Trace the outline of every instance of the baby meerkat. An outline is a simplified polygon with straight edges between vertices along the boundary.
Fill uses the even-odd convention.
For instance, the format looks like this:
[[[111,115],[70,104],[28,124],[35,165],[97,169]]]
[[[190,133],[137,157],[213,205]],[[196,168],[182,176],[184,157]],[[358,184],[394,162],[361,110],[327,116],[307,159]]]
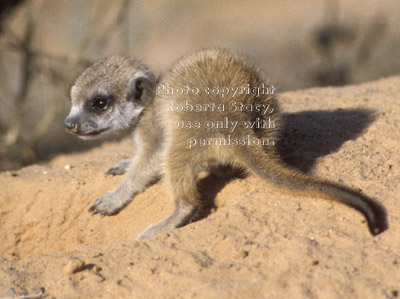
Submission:
[[[169,217],[152,225],[139,235],[137,240],[144,241],[158,234],[187,224],[200,204],[197,186],[198,175],[202,172],[211,172],[221,166],[229,165],[243,169],[286,189],[315,197],[322,197],[343,203],[360,211],[366,217],[371,234],[376,235],[387,229],[385,209],[368,197],[341,185],[311,177],[287,166],[281,162],[273,145],[277,140],[278,128],[280,121],[277,102],[264,74],[242,57],[227,50],[213,49],[199,51],[184,57],[178,61],[156,81],[155,76],[146,66],[133,59],[119,56],[112,56],[99,61],[89,68],[78,78],[71,91],[72,109],[65,122],[67,131],[85,139],[91,139],[122,130],[131,130],[137,154],[132,158],[122,161],[109,170],[107,174],[126,174],[119,187],[102,195],[90,208],[91,212],[106,215],[114,215],[133,200],[135,195],[145,190],[147,186],[162,177],[168,193],[176,202],[176,209]]]

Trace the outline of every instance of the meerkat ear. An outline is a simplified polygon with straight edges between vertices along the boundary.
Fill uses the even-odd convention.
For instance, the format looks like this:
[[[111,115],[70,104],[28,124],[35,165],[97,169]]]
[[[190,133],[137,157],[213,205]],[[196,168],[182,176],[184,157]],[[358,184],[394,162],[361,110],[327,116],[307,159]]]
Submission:
[[[130,89],[127,96],[128,101],[139,102],[143,103],[144,104],[149,100],[152,95],[153,84],[153,80],[145,76],[138,76],[134,78],[133,78],[131,82]]]

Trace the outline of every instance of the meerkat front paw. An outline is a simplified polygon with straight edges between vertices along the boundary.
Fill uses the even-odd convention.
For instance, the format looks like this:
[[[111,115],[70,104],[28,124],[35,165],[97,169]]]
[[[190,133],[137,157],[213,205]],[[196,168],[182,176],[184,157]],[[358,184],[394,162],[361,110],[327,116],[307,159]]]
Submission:
[[[124,200],[124,197],[119,194],[118,189],[115,190],[109,191],[105,193],[99,198],[97,199],[93,205],[89,208],[89,212],[92,212],[93,214],[110,215],[115,215],[131,201],[129,200]]]
[[[127,172],[128,169],[132,161],[131,157],[127,159],[122,160],[119,162],[113,167],[107,170],[105,174],[108,175],[121,175]]]

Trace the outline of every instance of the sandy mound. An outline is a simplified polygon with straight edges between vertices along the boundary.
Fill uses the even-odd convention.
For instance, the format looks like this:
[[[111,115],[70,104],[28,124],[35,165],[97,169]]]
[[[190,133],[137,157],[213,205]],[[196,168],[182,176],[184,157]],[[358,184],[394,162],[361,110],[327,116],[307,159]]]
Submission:
[[[381,202],[388,211],[389,230],[376,237],[371,237],[362,214],[340,204],[282,193],[256,177],[219,179],[210,176],[201,183],[201,192],[208,202],[215,202],[216,209],[210,209],[204,218],[143,244],[132,241],[148,225],[168,215],[174,206],[165,196],[161,185],[157,184],[135,198],[134,202],[116,216],[108,217],[92,216],[87,211],[96,198],[119,184],[121,177],[106,177],[103,173],[120,160],[134,152],[129,140],[108,143],[84,153],[58,156],[49,163],[0,174],[0,256],[0,296],[48,294],[49,298],[101,297],[106,298],[188,298],[192,297],[213,298],[392,298],[400,296],[400,109],[398,99],[400,95],[400,76],[358,86],[304,90],[280,95],[285,124],[279,149],[287,163],[300,169],[359,190]]]

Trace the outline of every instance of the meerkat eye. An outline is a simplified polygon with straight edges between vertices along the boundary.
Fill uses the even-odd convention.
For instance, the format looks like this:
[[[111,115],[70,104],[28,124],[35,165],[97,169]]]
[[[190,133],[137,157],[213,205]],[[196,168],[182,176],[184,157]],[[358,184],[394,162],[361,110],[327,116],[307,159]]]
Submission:
[[[108,109],[109,107],[109,100],[107,98],[101,97],[97,97],[99,98],[95,98],[92,102],[92,109],[96,110],[97,111],[104,111]]]

